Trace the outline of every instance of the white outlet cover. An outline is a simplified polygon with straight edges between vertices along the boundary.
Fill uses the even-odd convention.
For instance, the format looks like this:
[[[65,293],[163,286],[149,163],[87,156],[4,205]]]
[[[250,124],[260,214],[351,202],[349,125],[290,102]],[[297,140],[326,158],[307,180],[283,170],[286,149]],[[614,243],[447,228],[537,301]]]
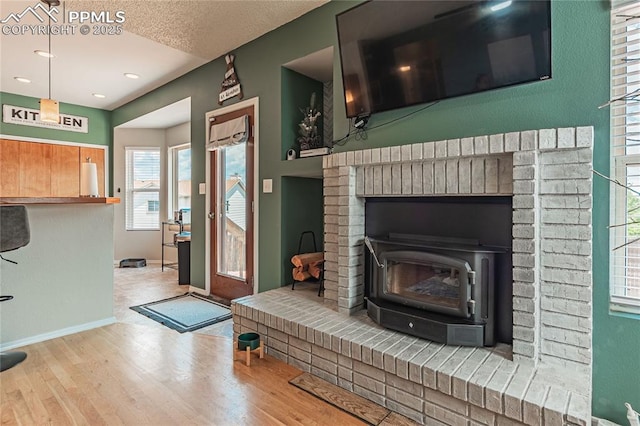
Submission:
[[[263,179],[263,193],[272,193],[273,191],[273,183],[272,179]]]
[[[206,194],[206,183],[199,183],[199,194],[202,195]]]

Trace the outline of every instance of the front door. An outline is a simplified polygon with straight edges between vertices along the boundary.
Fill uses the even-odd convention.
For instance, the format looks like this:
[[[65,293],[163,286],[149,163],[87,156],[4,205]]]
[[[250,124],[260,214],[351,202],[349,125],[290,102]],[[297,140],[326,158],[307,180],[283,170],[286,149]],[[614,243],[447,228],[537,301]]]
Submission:
[[[209,217],[212,221],[210,240],[211,294],[218,297],[229,300],[248,295],[253,294],[253,208],[254,178],[253,174],[254,162],[254,107],[250,106],[224,114],[215,115],[214,124],[219,124],[245,115],[249,116],[249,134],[246,142],[226,146],[207,153],[210,154],[212,194],[210,198]]]

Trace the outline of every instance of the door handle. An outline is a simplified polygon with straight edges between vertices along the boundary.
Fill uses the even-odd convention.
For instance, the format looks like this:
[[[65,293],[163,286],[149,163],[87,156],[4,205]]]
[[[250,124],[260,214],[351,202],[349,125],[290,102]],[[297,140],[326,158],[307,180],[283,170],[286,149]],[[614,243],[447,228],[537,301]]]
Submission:
[[[208,213],[208,218],[211,220],[215,220],[215,213],[211,212]]]

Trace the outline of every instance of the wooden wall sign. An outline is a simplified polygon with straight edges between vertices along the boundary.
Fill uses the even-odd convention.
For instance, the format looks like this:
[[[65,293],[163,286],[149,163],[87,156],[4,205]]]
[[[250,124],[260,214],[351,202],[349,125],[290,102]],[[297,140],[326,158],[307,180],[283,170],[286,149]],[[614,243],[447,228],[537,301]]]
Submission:
[[[225,57],[227,68],[224,79],[221,85],[221,90],[218,101],[219,105],[222,105],[224,101],[239,95],[239,99],[243,99],[243,95],[239,79],[235,70],[234,63],[234,55],[228,53]]]
[[[40,113],[39,110],[3,104],[3,122],[6,123],[36,127],[41,127],[69,131],[73,132],[88,133],[88,117],[77,116],[64,114],[60,114],[60,123],[49,123],[40,121],[39,117]]]

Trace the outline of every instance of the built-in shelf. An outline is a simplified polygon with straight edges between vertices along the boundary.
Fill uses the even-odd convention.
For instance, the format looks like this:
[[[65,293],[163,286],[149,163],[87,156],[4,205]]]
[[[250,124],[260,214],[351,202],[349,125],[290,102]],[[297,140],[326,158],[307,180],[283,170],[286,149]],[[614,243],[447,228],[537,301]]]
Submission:
[[[120,198],[112,197],[0,197],[0,204],[116,204],[120,203]]]
[[[281,161],[282,176],[317,178],[322,178],[322,156],[302,158],[292,160],[285,160]]]

